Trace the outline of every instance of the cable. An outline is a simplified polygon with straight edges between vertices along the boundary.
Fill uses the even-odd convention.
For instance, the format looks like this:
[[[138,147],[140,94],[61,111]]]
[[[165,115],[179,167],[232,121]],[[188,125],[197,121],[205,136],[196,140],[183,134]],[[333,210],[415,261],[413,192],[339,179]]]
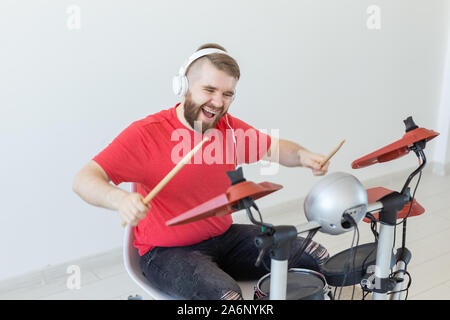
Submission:
[[[264,224],[261,212],[259,210],[258,206],[255,204],[254,203],[252,207],[257,211],[257,212],[259,216],[261,225],[261,231],[264,232]],[[266,264],[264,260],[264,258],[263,256],[261,260],[264,267],[268,272],[271,272],[271,270]]]
[[[269,272],[270,274],[271,270],[266,264],[264,260],[264,256],[261,260],[263,265],[268,272]]]
[[[292,266],[302,255],[311,241],[313,237],[317,232],[320,229],[309,230],[307,237],[304,240],[302,244],[298,250],[292,257],[290,260],[289,264],[288,269],[292,268]]]
[[[349,258],[347,263],[344,267],[344,279],[342,284],[340,288],[339,297],[338,295],[338,300],[340,300],[341,295],[343,286],[344,286],[346,279],[347,275],[347,271],[346,268],[350,263],[350,258],[351,260],[353,250],[354,242],[356,234],[356,230],[355,230],[352,241],[351,246],[351,248],[349,254]]]
[[[364,289],[363,291],[363,296],[362,300],[366,300],[365,299],[370,292],[364,292]]]
[[[370,223],[370,227],[373,234],[374,235],[375,243],[378,243],[378,240],[379,234],[377,230],[377,225],[378,221],[377,220],[370,212],[366,213],[366,217],[368,217],[369,218],[371,222]]]
[[[416,192],[421,179],[422,174],[422,170],[420,170],[419,173],[419,177],[413,192],[413,194],[410,201],[411,202],[407,215],[398,223],[395,224],[398,225],[399,225],[405,222],[406,222],[406,220],[409,216],[411,212],[412,208],[415,198],[415,194]],[[377,221],[377,223],[384,224],[383,222],[379,221]],[[419,160],[419,165],[421,162],[419,158]]]
[[[403,220],[395,225],[397,225],[401,224],[406,221],[406,220],[409,216],[412,209],[413,204],[415,199],[415,194],[417,190],[417,188],[420,182],[422,174],[422,171],[420,171],[418,180],[416,184],[415,189],[414,188],[412,199],[411,197],[411,202],[409,210],[406,216],[402,219]]]
[[[394,228],[393,241],[393,245],[391,251],[391,252],[395,252],[396,242],[396,231],[397,225],[395,225]],[[391,274],[393,271],[393,265],[390,269]]]
[[[238,166],[237,159],[237,147],[236,138],[234,130],[229,123],[227,115],[229,113],[226,113],[225,116],[228,127],[231,129],[232,133],[232,137],[234,145],[234,160],[235,168],[239,167]]]
[[[355,229],[357,236],[356,246],[354,246],[355,251],[353,255],[352,272],[353,270],[353,284],[351,301],[352,300],[354,299],[355,287],[356,283],[355,282],[356,275],[355,268],[355,262],[357,254],[357,249],[359,244],[360,238],[359,229],[357,224],[351,215],[345,214],[344,219],[348,221],[351,225],[355,227]],[[346,277],[347,276],[347,272],[345,272],[345,273],[344,279],[342,287],[345,283]],[[353,240],[352,242],[352,248],[353,246]]]
[[[358,240],[356,246],[358,245],[359,241],[359,230],[356,223],[352,217],[348,214],[344,214],[344,218],[355,227],[355,231],[354,232],[350,250],[349,254],[349,258],[345,266],[344,273],[344,277],[340,290],[338,298],[339,301],[342,293],[342,289],[344,285],[347,278],[348,267],[350,266],[350,263],[353,253],[354,246],[355,240],[356,235],[358,234]],[[352,300],[353,298],[353,292],[352,294]]]
[[[354,298],[355,286],[356,285],[355,280],[356,275],[355,268],[355,262],[357,254],[357,251],[360,239],[359,229],[356,223],[355,222],[355,226],[357,234],[357,238],[354,255],[353,258],[353,264],[352,269],[354,273],[354,281],[352,292],[352,296],[351,300],[355,299]]]
[[[256,204],[253,204],[253,208],[255,208],[258,213],[260,220],[262,231],[263,233],[264,231],[264,225],[262,216],[259,210],[259,209]]]
[[[387,293],[388,295],[402,292],[407,291],[407,293],[405,299],[406,301],[408,296],[410,285],[411,287],[412,279],[412,278],[409,272],[405,269],[401,269],[394,272],[390,275],[391,280],[396,274],[401,272],[407,275],[408,275],[408,283],[406,288],[401,290],[394,291]],[[404,279],[403,280],[404,282]]]

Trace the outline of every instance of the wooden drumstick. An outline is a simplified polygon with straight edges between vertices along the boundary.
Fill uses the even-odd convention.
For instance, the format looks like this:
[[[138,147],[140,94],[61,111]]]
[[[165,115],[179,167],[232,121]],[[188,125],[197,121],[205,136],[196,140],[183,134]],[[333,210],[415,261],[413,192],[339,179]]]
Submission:
[[[345,139],[341,141],[338,145],[338,146],[335,147],[331,153],[330,151],[330,153],[321,164],[320,168],[322,168],[334,155],[341,147],[344,144],[345,140]]]
[[[206,137],[183,158],[165,177],[158,183],[144,199],[143,202],[146,206],[164,187],[181,169],[194,155],[201,147],[205,142],[210,140],[210,137]],[[126,226],[126,222],[124,220],[122,223],[122,227]]]

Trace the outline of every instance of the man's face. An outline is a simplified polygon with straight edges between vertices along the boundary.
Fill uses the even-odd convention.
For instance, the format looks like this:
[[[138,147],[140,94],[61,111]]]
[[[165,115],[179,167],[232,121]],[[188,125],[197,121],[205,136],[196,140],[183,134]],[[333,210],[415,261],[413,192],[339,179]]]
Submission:
[[[202,134],[207,130],[215,127],[220,118],[226,114],[232,101],[237,80],[233,77],[218,69],[208,61],[205,61],[198,72],[197,77],[194,77],[193,81],[189,83],[189,89],[184,99],[184,117],[191,127],[196,129],[195,122],[201,122]]]

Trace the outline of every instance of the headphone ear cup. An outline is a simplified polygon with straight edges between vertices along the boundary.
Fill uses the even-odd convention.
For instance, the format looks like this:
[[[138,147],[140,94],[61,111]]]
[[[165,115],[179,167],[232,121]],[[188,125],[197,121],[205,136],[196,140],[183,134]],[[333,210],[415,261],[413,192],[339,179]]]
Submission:
[[[174,76],[172,85],[174,94],[180,98],[184,96],[187,93],[188,85],[187,77],[183,75],[176,75],[178,76]]]
[[[180,96],[181,88],[181,76],[179,75],[177,75],[173,77],[172,86],[173,84],[173,91],[176,96]]]
[[[187,93],[188,89],[188,80],[186,76],[184,75],[182,76],[180,76],[180,83],[181,87],[180,88],[180,92],[179,96],[182,97]]]

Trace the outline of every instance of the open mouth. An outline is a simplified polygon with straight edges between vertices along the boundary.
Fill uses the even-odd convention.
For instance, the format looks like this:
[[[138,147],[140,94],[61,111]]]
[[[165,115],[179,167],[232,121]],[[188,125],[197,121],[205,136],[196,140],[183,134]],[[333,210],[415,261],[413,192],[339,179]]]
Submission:
[[[208,119],[213,119],[218,113],[219,112],[209,109],[211,108],[205,107],[200,108],[202,109],[202,114]]]

